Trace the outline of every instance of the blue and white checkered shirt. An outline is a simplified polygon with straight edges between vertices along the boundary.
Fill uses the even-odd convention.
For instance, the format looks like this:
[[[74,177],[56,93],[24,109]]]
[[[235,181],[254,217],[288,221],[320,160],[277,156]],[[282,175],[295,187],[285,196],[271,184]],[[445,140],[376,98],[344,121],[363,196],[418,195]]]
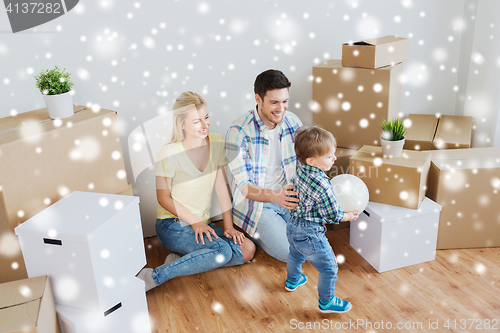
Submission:
[[[263,203],[246,199],[241,192],[244,186],[248,184],[254,184],[264,189],[267,160],[269,152],[269,139],[266,127],[255,109],[247,112],[233,122],[226,135],[226,155],[229,162],[228,166],[232,176],[231,187],[233,198],[233,221],[251,236],[254,234],[263,209]],[[281,146],[282,165],[287,183],[291,184],[296,171],[297,158],[294,149],[294,136],[297,129],[302,127],[302,123],[296,115],[286,110],[282,122],[277,125],[279,129],[279,139]]]

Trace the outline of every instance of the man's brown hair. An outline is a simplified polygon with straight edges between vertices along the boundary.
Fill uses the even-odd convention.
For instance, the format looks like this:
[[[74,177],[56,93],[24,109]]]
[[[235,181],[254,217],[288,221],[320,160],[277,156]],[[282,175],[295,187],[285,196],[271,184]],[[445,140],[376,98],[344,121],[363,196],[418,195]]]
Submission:
[[[291,83],[288,79],[282,72],[278,70],[271,69],[263,72],[258,75],[254,83],[254,92],[259,95],[263,102],[267,91],[271,90],[287,88],[289,89],[291,87]]]

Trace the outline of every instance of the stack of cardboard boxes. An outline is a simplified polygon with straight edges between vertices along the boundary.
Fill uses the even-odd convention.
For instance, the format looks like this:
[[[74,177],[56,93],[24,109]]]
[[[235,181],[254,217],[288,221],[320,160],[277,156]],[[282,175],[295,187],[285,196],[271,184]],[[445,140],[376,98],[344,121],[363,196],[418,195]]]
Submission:
[[[338,148],[358,149],[367,144],[374,145],[379,144],[380,135],[379,120],[396,117],[400,111],[401,87],[400,77],[403,69],[403,61],[407,60],[408,54],[408,40],[403,38],[390,36],[358,43],[343,45],[342,60],[329,60],[313,67],[313,99],[319,107],[313,114],[313,122],[322,125],[326,129],[333,133],[337,140]],[[394,52],[386,52],[390,47]]]
[[[329,60],[313,67],[313,99],[318,107],[313,114],[313,122],[322,126],[336,137],[338,147],[336,154],[338,159],[328,174],[330,177],[349,172],[349,158],[355,154],[363,145],[378,145],[380,138],[379,122],[383,119],[396,117],[400,111],[401,87],[400,76],[403,70],[402,62],[408,59],[408,39],[392,36],[382,38],[364,41],[352,44],[344,44],[342,50],[342,60]],[[342,222],[333,229],[349,227],[349,222]]]
[[[329,177],[348,172],[361,178],[370,190],[370,203],[358,221],[351,223],[351,245],[376,268],[379,272],[433,259],[436,249],[493,246],[500,246],[500,238],[493,236],[500,234],[500,217],[493,208],[500,204],[500,197],[497,193],[500,188],[500,148],[471,149],[472,117],[421,115],[412,114],[407,118],[412,125],[406,135],[405,146],[401,158],[384,159],[379,144],[381,132],[379,124],[382,120],[397,117],[400,111],[402,61],[408,58],[408,41],[403,38],[388,36],[382,38],[343,45],[342,60],[330,60],[313,67],[313,100],[318,103],[313,115],[313,122],[332,132],[337,139],[338,151],[342,157],[341,165],[330,172]],[[415,219],[428,221],[428,225],[421,225]],[[396,238],[403,241],[398,248]],[[408,244],[413,244],[414,248],[408,248]],[[424,256],[415,255],[424,252]],[[349,160],[349,167],[344,166]]]
[[[425,197],[427,179],[431,162],[431,153],[411,150],[403,150],[401,157],[391,159],[383,157],[381,147],[370,146],[364,145],[350,160],[350,173],[362,179],[368,187],[370,194],[370,201],[367,207],[357,220],[351,223],[350,236],[350,244],[355,249],[379,272],[386,271],[435,259],[435,254],[441,205]]]
[[[410,114],[408,118],[412,125],[406,136],[405,149],[424,150],[430,150],[432,154],[429,175],[427,183],[427,196],[442,206],[437,244],[437,249],[492,247],[500,246],[500,216],[497,212],[500,201],[498,193],[500,189],[500,147],[480,148],[471,148],[471,142],[473,123],[472,117],[443,115],[439,116]]]
[[[17,238],[13,232],[15,227],[73,191],[77,190],[116,194],[131,193],[131,187],[127,182],[117,122],[116,112],[103,109],[97,112],[83,106],[74,105],[75,114],[71,117],[60,120],[51,120],[45,108],[0,119],[0,215],[0,283],[26,278],[26,270]]]
[[[19,280],[28,277],[25,263],[18,238],[14,233],[14,228],[48,208],[58,216],[55,203],[75,191],[92,192],[133,196],[131,185],[127,183],[124,163],[117,123],[116,112],[104,109],[94,111],[84,106],[74,105],[75,114],[70,118],[51,120],[45,108],[0,119],[0,198],[0,282]],[[51,266],[42,260],[43,252],[30,254],[29,262]],[[60,228],[58,227],[46,232],[47,245]],[[142,233],[138,218],[139,228],[138,233],[142,249],[139,253],[144,256]],[[36,272],[29,276],[50,275],[49,273]],[[136,243],[129,247],[139,247]],[[77,255],[74,251],[68,255]],[[71,288],[67,288],[67,292],[71,293]],[[86,204],[79,201],[80,206]],[[137,287],[142,281],[135,283]],[[52,219],[47,217],[47,223]],[[70,264],[67,269],[73,269]],[[15,315],[10,319],[15,321]],[[139,200],[131,196],[130,199]]]
[[[138,197],[75,191],[15,228],[16,234],[19,238],[29,277],[48,275],[51,282],[57,312],[63,333],[104,332],[118,331],[129,332],[140,322],[137,332],[151,332],[146,299],[144,282],[134,277],[146,263]]]

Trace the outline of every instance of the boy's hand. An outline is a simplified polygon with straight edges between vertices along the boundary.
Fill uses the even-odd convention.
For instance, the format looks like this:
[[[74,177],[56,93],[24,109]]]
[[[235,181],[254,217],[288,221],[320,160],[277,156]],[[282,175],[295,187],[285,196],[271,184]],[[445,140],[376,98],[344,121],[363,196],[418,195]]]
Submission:
[[[293,196],[298,196],[298,193],[294,191],[294,186],[290,185],[279,190],[273,191],[274,195],[273,202],[277,203],[278,204],[282,207],[289,210],[295,209],[298,205],[299,199]]]
[[[356,210],[348,212],[344,212],[344,216],[341,221],[342,222],[346,222],[356,220],[359,216],[359,212]]]
[[[358,210],[356,210],[349,212],[351,215],[350,221],[356,220],[359,216],[359,214]]]

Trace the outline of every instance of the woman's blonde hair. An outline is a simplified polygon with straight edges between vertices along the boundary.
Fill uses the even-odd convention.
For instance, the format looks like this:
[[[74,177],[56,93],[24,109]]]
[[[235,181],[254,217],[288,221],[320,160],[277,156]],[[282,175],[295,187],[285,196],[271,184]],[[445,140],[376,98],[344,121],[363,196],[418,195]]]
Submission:
[[[169,143],[175,143],[183,141],[185,137],[184,131],[182,128],[184,122],[187,117],[187,114],[195,108],[198,110],[203,106],[207,107],[204,99],[199,94],[189,91],[182,93],[176,100],[173,107],[173,124],[172,135],[171,139]]]

